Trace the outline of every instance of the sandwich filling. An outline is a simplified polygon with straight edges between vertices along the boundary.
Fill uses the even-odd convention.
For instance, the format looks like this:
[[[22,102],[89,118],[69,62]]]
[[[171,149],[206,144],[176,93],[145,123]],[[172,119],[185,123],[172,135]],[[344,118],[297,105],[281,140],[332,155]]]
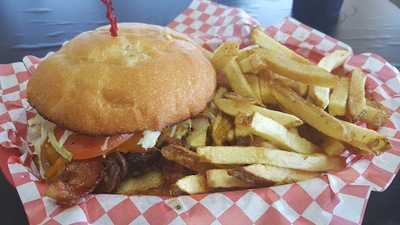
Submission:
[[[41,177],[46,180],[49,184],[47,195],[56,199],[58,203],[65,205],[71,205],[77,203],[82,196],[92,192],[97,188],[101,193],[108,193],[112,192],[128,173],[128,169],[135,170],[134,174],[139,174],[148,167],[148,161],[158,158],[159,154],[156,150],[157,141],[161,133],[160,131],[151,131],[147,130],[138,134],[124,134],[105,137],[93,137],[79,134],[58,127],[38,114],[29,120],[28,139],[32,144],[37,168]],[[133,162],[130,166],[127,159]]]

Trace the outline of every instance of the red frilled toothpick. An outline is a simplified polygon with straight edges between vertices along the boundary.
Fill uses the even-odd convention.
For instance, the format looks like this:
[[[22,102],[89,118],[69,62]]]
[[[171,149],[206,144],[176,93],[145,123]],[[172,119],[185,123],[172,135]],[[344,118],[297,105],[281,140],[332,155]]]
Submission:
[[[113,13],[112,0],[101,0],[106,6],[107,7],[107,11],[106,16],[108,19],[110,23],[110,30],[111,36],[115,37],[118,36],[118,30],[117,19],[115,15],[113,15]]]

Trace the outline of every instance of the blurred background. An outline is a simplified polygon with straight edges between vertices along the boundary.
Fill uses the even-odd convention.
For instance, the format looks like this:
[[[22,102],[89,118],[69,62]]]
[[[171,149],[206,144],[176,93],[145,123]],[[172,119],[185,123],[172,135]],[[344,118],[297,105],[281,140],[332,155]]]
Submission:
[[[291,15],[306,24],[318,29],[339,39],[352,46],[356,53],[365,52],[372,52],[380,54],[397,66],[400,66],[400,59],[395,57],[400,50],[400,11],[397,6],[400,0],[331,0],[327,1],[321,0],[216,0],[218,3],[241,8],[259,20],[262,24],[266,26],[279,22],[283,17]],[[20,60],[22,56],[29,54],[44,56],[46,52],[58,49],[63,42],[84,31],[89,30],[108,23],[105,17],[105,8],[99,0],[70,0],[66,1],[58,0],[42,0],[38,1],[24,0],[0,0],[0,63],[7,63]],[[119,0],[114,0],[115,13],[120,22],[137,21],[165,25],[189,5],[192,0],[167,0],[159,1],[137,0],[133,1]]]

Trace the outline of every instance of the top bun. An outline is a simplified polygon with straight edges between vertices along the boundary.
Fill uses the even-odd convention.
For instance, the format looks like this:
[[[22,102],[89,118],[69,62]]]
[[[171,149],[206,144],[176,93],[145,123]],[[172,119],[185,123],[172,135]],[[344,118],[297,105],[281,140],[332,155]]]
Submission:
[[[40,115],[61,127],[80,133],[90,135],[110,135],[147,130],[160,130],[169,125],[190,117],[201,112],[212,98],[216,85],[216,76],[213,67],[200,48],[184,35],[175,32],[168,28],[152,25],[136,23],[119,24],[118,37],[111,37],[107,27],[101,27],[96,30],[85,32],[72,39],[58,51],[42,61],[29,81],[27,89],[28,101],[37,111]]]

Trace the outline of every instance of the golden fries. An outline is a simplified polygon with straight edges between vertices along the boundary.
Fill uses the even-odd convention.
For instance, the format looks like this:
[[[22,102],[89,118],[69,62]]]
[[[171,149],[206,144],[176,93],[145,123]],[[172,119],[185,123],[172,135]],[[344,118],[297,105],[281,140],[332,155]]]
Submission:
[[[158,171],[152,171],[142,175],[142,176],[129,178],[121,183],[117,188],[116,194],[120,194],[129,195],[135,194],[139,194],[150,189],[160,187],[162,184],[162,174]]]
[[[184,177],[180,179],[176,182],[176,187],[182,192],[190,194],[194,194],[203,193],[215,189],[240,188],[252,187],[253,185],[228,174],[228,170],[224,169],[214,169],[206,171],[205,175],[198,174],[196,175],[191,175]]]
[[[256,100],[258,100],[257,103],[262,103],[262,101],[260,85],[259,77],[255,75],[249,75],[251,74],[247,75],[246,74],[246,78],[255,96]]]
[[[277,52],[281,52],[290,58],[296,61],[297,62],[308,64],[310,63],[309,60],[300,55],[296,53],[292,50],[283,45],[276,41],[272,38],[265,34],[260,27],[257,27],[252,30],[251,35],[251,40],[256,44],[264,48],[272,50]]]
[[[174,145],[169,145],[161,149],[161,153],[163,157],[169,160],[174,161],[179,164],[187,168],[197,172],[203,172],[209,169],[214,168],[211,164],[206,162],[206,160],[201,158],[196,152],[191,151],[187,149],[182,146]]]
[[[267,186],[279,184],[286,184],[296,182],[313,178],[319,176],[319,173],[315,172],[304,171],[284,168],[279,167],[260,164],[255,164],[243,167],[239,167],[229,170],[228,169],[228,174],[232,175],[233,177],[237,177],[238,179],[246,181],[246,183],[257,185],[263,185]]]
[[[168,190],[170,194],[193,194],[235,189],[285,184],[302,181],[319,176],[321,172],[340,171],[346,166],[345,152],[350,151],[362,154],[378,154],[392,147],[388,139],[377,132],[351,123],[359,120],[367,123],[369,128],[380,128],[387,116],[385,110],[376,102],[366,99],[364,89],[366,77],[360,70],[354,70],[351,78],[331,74],[334,69],[342,65],[351,54],[349,51],[337,50],[322,58],[317,65],[271,38],[258,27],[251,31],[251,40],[255,44],[239,50],[239,43],[227,42],[220,45],[214,53],[210,54],[212,63],[220,75],[224,75],[228,84],[218,88],[212,102],[202,113],[195,117],[164,129],[157,145],[160,149],[164,162],[168,162],[171,168],[179,168],[179,173],[162,166],[162,174],[158,171],[140,178],[134,178],[119,188],[121,193],[147,193],[147,189],[163,187],[163,193]],[[131,182],[143,182],[138,186]],[[172,138],[171,142],[162,140]]]
[[[308,90],[308,85],[302,83],[297,81],[292,80],[283,76],[281,76],[277,74],[272,74],[272,79],[274,80],[278,80],[295,91],[301,96],[305,96],[307,94]]]
[[[301,120],[295,116],[285,113],[279,111],[271,110],[242,101],[237,101],[229,99],[222,98],[214,100],[215,105],[223,112],[231,116],[235,116],[239,113],[244,113],[242,114],[250,115],[256,112],[268,117],[288,128],[294,127],[298,126],[302,124]]]
[[[337,86],[334,88],[330,97],[328,110],[331,115],[336,116],[344,116],[346,113],[347,102],[349,89],[349,78],[345,77],[341,77]]]
[[[261,137],[277,146],[287,150],[291,150],[296,152],[305,153],[311,153],[316,152],[318,148],[313,144],[295,133],[290,132],[282,125],[267,117],[260,114],[256,112],[250,119],[249,126],[253,134]]]
[[[275,73],[284,76],[293,80],[299,81],[306,84],[316,85],[324,87],[335,87],[338,81],[338,77],[333,75],[332,74],[317,66],[312,64],[307,64],[298,62],[286,56],[282,52],[277,52],[262,48],[256,49],[254,54],[248,57],[259,57],[265,65],[265,69],[269,69]]]
[[[248,46],[239,50],[237,57],[236,61],[237,60],[239,63],[242,59],[246,58],[252,54],[253,54],[255,49],[259,48],[259,46],[257,45],[251,45],[249,46]]]
[[[367,104],[365,111],[366,112],[362,114],[360,119],[368,124],[368,127],[372,129],[376,129],[382,126],[388,115],[387,114],[384,110],[378,108]]]
[[[239,53],[239,44],[241,43],[235,42],[224,42],[216,49],[212,57],[211,61],[213,65],[217,72],[222,72],[225,66],[232,58],[237,56]]]
[[[354,120],[358,120],[365,113],[366,107],[365,89],[366,75],[359,69],[355,69],[352,73],[349,86],[348,108],[350,114]]]
[[[329,102],[329,99],[330,89],[325,87],[315,86],[311,85],[308,90],[308,96],[315,104],[323,109],[324,109],[328,106]]]
[[[263,71],[258,75],[259,79],[260,94],[262,102],[267,105],[276,105],[276,101],[274,98],[272,94],[271,89],[269,86],[269,81],[271,76],[270,71]]]
[[[186,176],[180,179],[176,182],[176,186],[177,186],[179,190],[185,193],[191,194],[195,194],[207,192],[207,188],[205,176],[197,174],[199,175],[192,175]]]
[[[345,61],[350,57],[351,53],[351,52],[344,50],[335,50],[335,51],[326,56],[322,58],[318,64],[318,66],[324,69],[329,72],[333,71],[336,68],[344,64]]]
[[[324,69],[328,72],[330,72],[336,68],[342,65],[345,61],[350,55],[351,54],[349,51],[341,50],[337,50],[332,53],[322,58],[318,64],[319,67]],[[314,86],[310,86],[308,95],[313,102],[318,106],[319,106],[324,109],[328,106],[329,102],[329,97],[330,89],[325,87]]]
[[[390,144],[387,138],[375,131],[360,127],[351,123],[337,119],[316,106],[300,97],[293,91],[276,82],[275,81],[273,92],[276,100],[286,109],[303,120],[304,121],[324,134],[335,139],[345,142],[364,151],[377,154],[390,148]]]
[[[237,138],[240,137],[246,137],[251,135],[251,128],[249,128],[248,123],[248,117],[247,115],[242,113],[238,113],[235,117],[234,121],[235,129],[235,135]]]
[[[244,165],[249,164],[266,164],[274,166],[301,170],[318,172],[325,171],[335,171],[343,169],[345,166],[345,162],[343,158],[334,156],[332,158],[320,153],[306,154],[284,151],[284,150],[256,147],[220,146],[205,146],[197,149],[197,153],[208,161],[209,161],[215,164],[229,165],[234,164]]]
[[[215,119],[212,124],[211,129],[211,136],[214,144],[217,145],[223,145],[227,142],[232,141],[234,133],[230,133],[233,132],[233,128],[231,122],[225,117],[220,114],[215,118]]]
[[[324,111],[324,110],[318,107],[307,101],[298,95],[291,89],[286,87],[278,82],[273,82],[273,94],[275,98],[279,103],[283,107],[290,112],[302,119],[302,120],[318,130],[322,133],[339,140],[345,140],[349,141],[350,137],[345,127],[338,118],[337,119]]]
[[[358,148],[366,153],[380,154],[382,152],[387,150],[391,148],[389,140],[384,136],[373,130],[361,127],[349,122],[345,121],[341,121],[348,131],[350,135],[351,139],[347,143],[353,146]]]
[[[210,124],[209,123],[208,119],[203,117],[201,117],[193,119],[192,124],[192,130],[189,134],[186,139],[188,145],[192,147],[196,147],[205,146],[207,143],[207,132]]]
[[[216,92],[214,98],[215,99],[221,98],[229,91],[224,87],[219,87]]]
[[[230,99],[236,101],[242,102],[246,102],[250,104],[258,104],[258,103],[254,98],[248,97],[244,97],[234,92],[228,92],[226,93],[225,93],[223,97],[227,99]]]
[[[253,52],[253,54],[239,61],[238,62],[242,71],[245,73],[252,73],[257,74],[262,70],[267,68],[267,65],[263,62],[262,58],[257,55],[259,54],[254,54]],[[254,50],[253,50],[254,52],[256,51]]]
[[[340,155],[344,152],[345,148],[345,147],[341,142],[327,136],[322,144],[322,148],[327,155],[330,156]]]
[[[256,136],[255,136],[249,146],[259,147],[272,148],[276,148],[276,146],[275,146],[271,143],[267,141],[266,142],[263,138]]]
[[[213,170],[208,170],[206,173],[206,178],[207,186],[214,189],[219,188],[227,188],[246,187],[251,187],[251,185],[235,177],[228,174],[228,170],[224,169],[211,169]]]
[[[256,99],[256,97],[251,88],[240,68],[235,59],[236,58],[233,58],[227,62],[223,69],[224,72],[232,89],[237,93],[244,97],[249,97],[255,99]]]

